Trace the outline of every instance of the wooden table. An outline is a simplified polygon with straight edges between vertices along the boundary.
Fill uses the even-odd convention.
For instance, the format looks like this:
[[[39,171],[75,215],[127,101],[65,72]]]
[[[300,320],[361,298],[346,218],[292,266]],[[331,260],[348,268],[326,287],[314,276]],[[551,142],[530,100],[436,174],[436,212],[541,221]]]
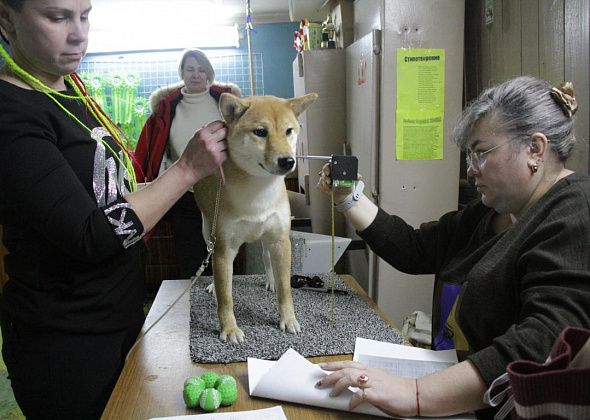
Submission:
[[[247,362],[201,365],[191,362],[189,346],[189,294],[186,293],[161,321],[148,332],[131,353],[107,405],[102,418],[119,420],[139,419],[143,420],[158,417],[194,414],[203,414],[199,409],[187,409],[183,401],[182,392],[184,380],[191,375],[199,375],[205,370],[213,370],[220,374],[231,374],[238,380],[238,401],[229,407],[221,407],[215,412],[241,411],[258,409],[281,405],[288,419],[359,419],[367,416],[297,404],[248,396],[248,387]],[[145,322],[144,330],[150,326],[188,286],[190,280],[167,280],[162,283]],[[395,328],[391,322],[351,276],[343,275],[342,278],[385,320]],[[333,356],[308,358],[313,362],[344,360],[352,360],[352,355]]]

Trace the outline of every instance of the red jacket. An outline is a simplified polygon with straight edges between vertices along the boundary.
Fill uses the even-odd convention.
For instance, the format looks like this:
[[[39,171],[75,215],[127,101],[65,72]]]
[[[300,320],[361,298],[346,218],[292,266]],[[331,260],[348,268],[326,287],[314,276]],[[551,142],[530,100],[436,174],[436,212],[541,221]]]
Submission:
[[[179,86],[171,90],[167,88],[162,89],[156,92],[150,99],[155,98],[159,100],[152,104],[153,113],[149,117],[144,126],[140,135],[134,154],[133,164],[136,176],[137,182],[149,182],[154,180],[158,175],[159,171],[169,138],[171,124],[174,117],[177,105],[183,97],[181,93],[182,83]],[[213,84],[209,89],[211,96],[218,102],[222,92],[234,93],[239,97],[240,91],[236,85],[231,84],[223,85]],[[161,100],[162,92],[167,93]]]

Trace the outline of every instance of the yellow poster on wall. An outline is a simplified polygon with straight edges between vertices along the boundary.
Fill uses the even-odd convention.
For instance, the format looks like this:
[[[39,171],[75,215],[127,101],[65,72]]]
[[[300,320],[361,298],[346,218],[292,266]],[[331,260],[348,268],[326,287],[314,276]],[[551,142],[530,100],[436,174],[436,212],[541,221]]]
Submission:
[[[433,49],[399,48],[397,52],[397,84],[396,107],[396,160],[443,160],[444,89],[445,49]]]

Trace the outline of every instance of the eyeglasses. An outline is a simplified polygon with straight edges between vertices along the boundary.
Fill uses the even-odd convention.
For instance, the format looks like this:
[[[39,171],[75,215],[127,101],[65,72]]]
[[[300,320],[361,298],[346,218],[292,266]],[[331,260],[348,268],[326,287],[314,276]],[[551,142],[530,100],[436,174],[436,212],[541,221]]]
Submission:
[[[291,287],[296,288],[300,288],[305,286],[313,288],[320,288],[324,287],[324,282],[321,278],[317,276],[311,277],[299,275],[291,275]]]
[[[486,155],[495,150],[512,142],[517,138],[512,138],[504,143],[493,147],[489,149],[484,151],[476,152],[469,150],[466,151],[466,160],[467,170],[471,169],[476,171],[480,171],[487,158]]]

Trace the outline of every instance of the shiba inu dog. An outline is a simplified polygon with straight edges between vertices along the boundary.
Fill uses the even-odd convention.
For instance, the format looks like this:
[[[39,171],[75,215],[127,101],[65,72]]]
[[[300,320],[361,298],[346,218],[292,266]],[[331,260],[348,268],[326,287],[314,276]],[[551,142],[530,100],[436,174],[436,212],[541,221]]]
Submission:
[[[276,286],[281,330],[296,334],[302,330],[295,316],[290,285],[291,250],[290,233],[290,208],[284,180],[284,176],[296,168],[296,143],[300,128],[297,117],[315,101],[318,95],[313,93],[287,100],[271,96],[257,96],[241,99],[229,93],[223,93],[220,98],[219,107],[228,128],[227,140],[229,158],[222,164],[226,184],[222,187],[217,219],[215,248],[212,263],[221,340],[237,343],[244,341],[244,334],[237,324],[233,308],[232,285],[233,261],[241,245],[246,242],[261,240],[263,247],[263,258],[267,279],[267,290],[274,291]],[[215,209],[216,194],[220,176],[217,172],[194,185],[195,198],[203,215],[203,238],[209,238]]]

